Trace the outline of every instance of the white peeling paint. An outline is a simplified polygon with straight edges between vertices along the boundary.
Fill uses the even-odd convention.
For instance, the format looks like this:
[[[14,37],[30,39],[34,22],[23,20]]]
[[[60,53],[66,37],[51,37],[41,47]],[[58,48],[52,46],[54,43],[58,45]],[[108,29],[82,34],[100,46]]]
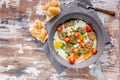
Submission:
[[[17,44],[16,47],[19,48],[18,53],[20,54],[24,53],[23,49],[22,44]]]
[[[114,19],[113,21],[112,19],[111,28],[114,30],[118,30],[119,28],[119,20],[118,19]]]
[[[4,74],[0,74],[0,80],[8,80],[6,79],[12,80],[16,80],[14,79],[18,80],[14,77],[16,76],[9,76]]]
[[[29,80],[27,78],[29,77],[23,76],[19,77],[6,75],[4,74],[0,74],[0,80]]]
[[[26,10],[26,14],[27,13],[30,18],[32,14],[32,9],[31,8],[27,8]]]
[[[23,46],[23,49],[26,49],[31,50],[33,48],[30,46]]]
[[[7,5],[6,6],[7,9],[9,6],[10,0],[0,0],[0,7],[1,9],[2,5]],[[6,4],[4,4],[4,3],[5,3]]]
[[[7,69],[9,70],[14,69],[14,66],[10,65],[8,65]]]
[[[26,60],[33,61],[37,60],[35,61],[39,60],[37,58],[33,56],[32,58],[30,57],[19,57],[18,59],[22,60],[20,59],[24,60],[22,59]]]
[[[11,65],[7,65],[9,66],[7,67],[0,66],[0,72],[8,71],[15,68],[15,67]]]
[[[31,77],[31,79],[36,80],[37,77],[39,77],[39,72],[40,74],[39,70],[35,69],[37,68],[31,67],[27,67],[23,72],[27,73],[28,74],[32,76],[30,76],[23,75],[19,77],[15,76],[11,76],[6,74],[0,74],[0,80],[8,80],[6,79],[13,80],[27,80]],[[8,71],[15,68],[15,67],[11,65],[7,65],[9,66],[7,67],[0,66],[0,73],[5,72],[3,71]]]
[[[29,74],[32,74],[34,76],[39,76],[40,71],[33,67],[28,67],[23,71]]]
[[[11,35],[9,34],[14,35],[15,35],[16,31],[15,27],[12,25],[4,24],[0,24],[0,27],[4,27],[6,27],[2,29],[2,28],[0,30],[0,34],[4,35],[5,36],[5,35]],[[1,35],[0,38],[2,38]],[[9,36],[6,36],[7,37]]]
[[[20,0],[0,0],[0,9],[4,4],[6,8],[9,8],[9,6],[19,6],[20,2]]]
[[[35,8],[36,10],[36,14],[40,15],[44,15],[41,3],[40,1]]]
[[[38,61],[34,61],[33,64],[36,64],[34,65],[38,64]]]
[[[28,0],[30,2],[33,0]]]
[[[20,4],[20,0],[10,0],[10,5],[13,6],[19,6]]]

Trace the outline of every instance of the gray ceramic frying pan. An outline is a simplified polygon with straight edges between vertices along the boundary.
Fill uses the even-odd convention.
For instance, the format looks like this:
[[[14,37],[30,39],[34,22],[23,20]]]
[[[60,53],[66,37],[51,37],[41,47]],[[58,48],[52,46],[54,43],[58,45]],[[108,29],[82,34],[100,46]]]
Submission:
[[[96,62],[100,57],[102,54],[102,52],[104,48],[105,39],[101,28],[100,27],[100,26],[91,16],[86,13],[80,12],[72,12],[65,14],[57,18],[56,19],[52,25],[51,27],[52,27],[49,33],[48,38],[48,43],[51,53],[56,60],[63,65],[68,67],[71,68],[82,68],[87,67],[92,64]],[[99,52],[95,55],[92,55],[89,59],[80,63],[76,63],[72,65],[73,64],[71,64],[67,61],[62,58],[61,56],[57,55],[56,56],[56,51],[54,47],[53,40],[54,35],[56,31],[57,25],[62,24],[66,21],[72,19],[79,19],[77,18],[81,19],[85,19],[84,20],[87,24],[91,25],[95,32],[97,37],[97,47],[96,47],[98,51]]]

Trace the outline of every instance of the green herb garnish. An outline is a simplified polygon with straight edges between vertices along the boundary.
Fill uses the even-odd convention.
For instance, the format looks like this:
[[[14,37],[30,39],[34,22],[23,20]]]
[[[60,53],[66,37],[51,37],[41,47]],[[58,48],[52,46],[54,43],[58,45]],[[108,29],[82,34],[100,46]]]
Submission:
[[[69,43],[69,47],[72,47],[74,44],[75,43]]]
[[[80,20],[81,19],[78,19],[74,21],[74,24],[78,23]]]
[[[72,28],[71,27],[72,31],[72,32],[76,32],[78,30],[76,30]]]
[[[79,33],[83,35],[85,33],[82,31]]]
[[[85,51],[85,48],[82,48],[83,51]]]
[[[73,43],[73,45],[78,42],[78,39],[80,38],[72,38],[71,43]]]
[[[61,49],[65,50],[65,44],[63,43],[61,47]]]
[[[87,37],[88,36],[84,35],[84,38],[87,39]]]
[[[64,53],[68,56],[70,56],[70,53],[66,52]]]
[[[81,53],[77,53],[79,54],[75,57],[78,59],[81,55]]]
[[[77,19],[76,22],[77,23],[81,20],[79,19]]]
[[[64,33],[60,34],[63,36],[61,37],[64,37]]]
[[[68,36],[68,32],[65,32],[66,36]]]

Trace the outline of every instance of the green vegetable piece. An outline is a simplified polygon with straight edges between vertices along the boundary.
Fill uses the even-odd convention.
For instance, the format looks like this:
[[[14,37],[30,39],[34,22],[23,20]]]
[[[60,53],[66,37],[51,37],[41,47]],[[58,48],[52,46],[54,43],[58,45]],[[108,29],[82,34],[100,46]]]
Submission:
[[[81,55],[81,53],[77,53],[79,54],[75,57],[78,59]]]
[[[80,34],[83,35],[84,33],[85,32],[81,31]]]
[[[87,37],[88,36],[84,35],[84,38],[87,39]]]
[[[66,52],[64,53],[68,56],[70,56],[70,53]]]
[[[72,32],[76,32],[76,30],[72,28],[71,27],[72,31]]]
[[[74,19],[74,24],[78,23],[80,20],[81,19],[76,19],[75,21]]]
[[[85,48],[82,48],[83,51],[85,51]]]
[[[78,56],[82,55],[80,54],[82,53],[78,53]]]
[[[63,43],[61,47],[61,49],[65,50],[65,43]]]

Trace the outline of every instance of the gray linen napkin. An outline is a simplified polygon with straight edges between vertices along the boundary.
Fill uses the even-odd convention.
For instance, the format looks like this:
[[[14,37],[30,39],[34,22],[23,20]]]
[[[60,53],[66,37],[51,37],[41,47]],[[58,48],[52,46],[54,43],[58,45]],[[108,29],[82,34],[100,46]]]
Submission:
[[[91,9],[87,9],[81,8],[78,4],[78,3],[82,3],[90,5],[92,5],[90,1],[88,0],[75,0],[75,1],[69,4],[67,4],[63,6],[62,7],[63,11],[62,9],[63,13],[65,9],[66,12],[67,10],[67,8],[71,8],[71,11],[73,6],[75,7],[76,5],[76,7],[79,6],[79,10],[81,10],[81,11],[89,13],[89,15],[93,16],[94,19],[100,24],[105,36],[105,44],[112,42],[111,41],[111,40],[104,27],[96,12],[95,11]],[[47,40],[43,47],[44,51],[46,54],[46,55],[54,68],[55,68],[58,73],[59,74],[66,70],[68,67],[65,66],[61,64],[56,60],[54,58],[50,52],[50,50],[48,46],[48,42]],[[46,28],[48,32],[48,35],[51,29],[52,24],[56,19],[58,17],[56,17],[47,23],[46,24]],[[77,8],[76,10],[78,10]],[[61,13],[62,15],[62,12]]]

